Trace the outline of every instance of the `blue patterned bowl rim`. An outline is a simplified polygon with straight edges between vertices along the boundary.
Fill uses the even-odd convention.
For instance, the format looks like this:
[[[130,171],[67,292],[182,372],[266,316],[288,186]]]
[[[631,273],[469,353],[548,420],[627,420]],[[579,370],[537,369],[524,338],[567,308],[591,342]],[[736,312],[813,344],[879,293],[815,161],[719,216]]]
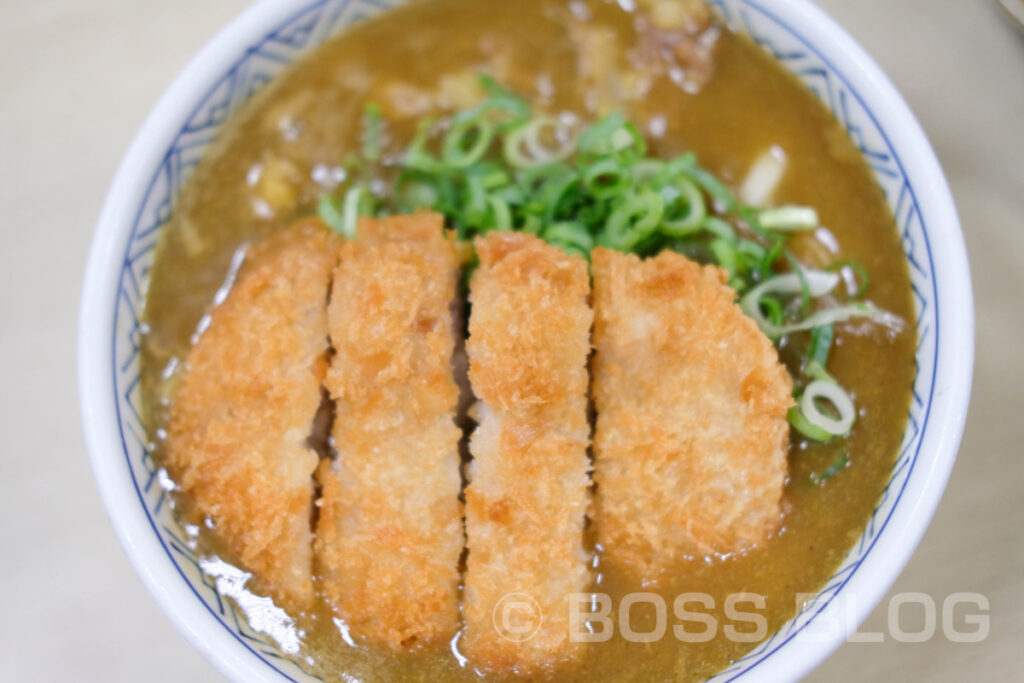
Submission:
[[[252,629],[200,568],[170,513],[139,415],[138,359],[141,315],[154,248],[178,193],[225,119],[284,67],[339,30],[404,0],[261,0],[224,29],[191,62],[154,108],[121,164],[99,219],[83,286],[79,328],[79,387],[84,429],[98,488],[121,544],[152,595],[188,639],[228,678],[238,681],[318,681],[303,662],[284,656],[268,638]],[[952,197],[936,157],[909,108],[876,64],[841,28],[807,0],[710,0],[733,29],[747,33],[808,85],[840,120],[871,166],[895,214],[912,279],[917,317],[917,373],[907,431],[885,492],[861,538],[823,589],[809,599],[795,618],[712,680],[796,680],[807,673],[845,640],[891,586],[923,534],[945,487],[960,441],[970,392],[974,336],[973,304],[966,252]]]

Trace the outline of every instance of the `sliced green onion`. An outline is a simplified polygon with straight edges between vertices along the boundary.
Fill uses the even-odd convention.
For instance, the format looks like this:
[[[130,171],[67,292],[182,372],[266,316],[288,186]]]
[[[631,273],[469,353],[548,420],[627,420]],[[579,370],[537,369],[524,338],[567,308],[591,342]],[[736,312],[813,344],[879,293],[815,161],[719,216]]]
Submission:
[[[805,287],[809,296],[821,296],[830,292],[838,284],[839,275],[822,271],[801,271],[799,274],[795,272],[776,276],[757,285],[742,298],[740,304],[741,308],[748,316],[752,317],[765,334],[773,339],[799,329],[810,329],[819,325],[815,324],[806,326],[802,323],[788,326],[774,325],[764,317],[760,309],[760,299],[767,294],[795,294],[803,292]]]
[[[660,176],[665,173],[667,166],[666,162],[659,159],[648,158],[637,161],[633,166],[632,173],[634,180],[637,184],[643,184],[653,182]]]
[[[531,234],[539,235],[544,225],[543,221],[539,216],[527,214],[524,218],[523,223],[520,228],[521,231]]]
[[[497,109],[507,113],[515,119],[525,120],[531,116],[531,108],[528,102],[487,75],[482,73],[478,78],[478,84],[488,94],[489,98],[485,103],[492,109]]]
[[[758,217],[760,225],[767,230],[771,230],[779,232],[786,232],[816,229],[819,225],[818,213],[813,208],[798,206],[784,206],[779,208],[766,209],[759,212]]]
[[[774,266],[779,258],[784,252],[782,240],[776,240],[766,249],[762,248],[762,254],[759,262],[755,264],[751,264],[751,270],[754,277],[757,281],[762,281],[773,274]],[[793,270],[803,270],[802,266],[796,265]],[[803,289],[801,288],[801,295],[803,295]],[[755,241],[751,244],[757,244]]]
[[[524,100],[499,84],[489,76],[481,74],[478,78],[478,83],[489,96],[483,102],[469,109],[457,113],[451,120],[453,127],[477,119],[487,118],[496,126],[497,130],[503,132],[521,126],[531,115],[531,109],[529,104]]]
[[[834,336],[834,325],[822,325],[811,330],[811,338],[807,353],[808,363],[816,363],[822,367],[826,366]]]
[[[792,406],[787,413],[787,419],[790,425],[805,437],[823,443],[827,443],[832,439],[833,435],[809,422],[800,410],[799,406]]]
[[[637,157],[641,157],[645,154],[647,149],[645,141],[636,126],[631,122],[627,122],[616,130],[611,137],[612,150],[617,153],[621,153],[632,148]]]
[[[482,177],[478,175],[468,175],[465,179],[467,192],[462,207],[461,219],[470,228],[482,228],[486,226],[486,221],[489,215],[490,209],[488,201],[488,195],[484,187]]]
[[[571,167],[564,163],[554,162],[556,163],[547,164],[524,169],[516,173],[516,182],[526,191],[530,193],[535,193],[551,176],[568,173],[576,173]]]
[[[522,109],[529,110],[529,104],[515,93],[501,84],[492,77],[484,73],[480,73],[477,77],[478,85],[492,98],[506,99],[512,101],[516,101]]]
[[[674,179],[669,187],[679,190],[679,198],[673,202],[666,201],[667,210],[673,208],[680,203],[686,206],[686,211],[682,215],[664,219],[660,230],[671,237],[683,237],[699,230],[706,215],[706,209],[703,195],[695,183],[683,177]]]
[[[737,209],[737,212],[742,220],[750,229],[756,235],[766,241],[780,241],[777,236],[770,233],[761,226],[757,210],[749,206],[745,206]]]
[[[802,395],[798,402],[800,410],[806,420],[816,427],[834,436],[844,436],[848,434],[856,419],[856,411],[853,403],[848,394],[836,383],[823,380],[814,380],[806,386]],[[834,407],[838,417],[827,415],[819,409],[817,403],[820,400],[828,401]]]
[[[844,450],[839,456],[830,466],[820,473],[813,473],[809,476],[812,484],[823,484],[844,469],[849,463],[849,453]]]
[[[793,332],[811,329],[820,326],[844,322],[857,318],[866,318],[881,322],[887,322],[891,314],[881,311],[870,303],[865,302],[817,311],[798,323],[784,327],[782,334],[788,334]]]
[[[730,278],[736,277],[739,271],[739,263],[736,249],[733,244],[726,240],[719,238],[712,240],[709,246],[719,266],[728,271]]]
[[[879,309],[867,303],[859,303],[820,310],[810,314],[800,322],[789,325],[775,325],[765,317],[760,304],[761,298],[767,294],[796,294],[802,291],[801,278],[797,273],[790,272],[765,281],[743,296],[739,301],[739,307],[747,314],[751,316],[765,335],[773,339],[792,333],[845,322],[854,317],[876,317],[884,314]],[[803,273],[807,282],[808,294],[813,297],[823,296],[835,288],[839,280],[839,274],[817,270],[808,270]]]
[[[553,222],[560,211],[564,199],[569,192],[577,183],[579,178],[576,172],[566,166],[554,166],[540,189],[540,200],[546,222]]]
[[[408,171],[401,174],[396,181],[394,191],[395,199],[408,210],[414,211],[419,209],[436,207],[440,198],[440,191],[434,178],[428,175],[413,171]]]
[[[768,295],[762,297],[760,301],[760,305],[763,310],[767,311],[767,317],[770,322],[775,325],[782,325],[783,321],[783,308],[779,300],[772,296]]]
[[[493,189],[492,196],[498,197],[510,205],[524,205],[527,201],[527,196],[524,190],[520,187],[516,185],[510,185]]]
[[[604,158],[586,167],[582,172],[582,183],[591,193],[595,198],[604,199],[622,194],[633,182],[629,171],[615,160],[611,158]]]
[[[626,120],[622,112],[616,112],[605,117],[594,123],[581,134],[578,141],[579,152],[583,155],[624,157],[631,156],[637,159],[642,158],[646,153],[646,143],[634,124]]]
[[[481,159],[488,150],[494,138],[494,126],[484,118],[478,118],[455,125],[446,135],[442,144],[442,160],[446,165],[456,168],[465,168],[472,165]]]
[[[617,249],[630,250],[655,231],[660,223],[664,209],[663,201],[658,193],[648,190],[628,196],[610,215],[605,226],[605,237],[607,245]]]
[[[492,227],[501,230],[509,230],[513,228],[513,224],[512,213],[507,202],[493,194],[487,197],[493,219]]]
[[[544,230],[542,235],[545,239],[570,251],[587,256],[594,246],[593,238],[585,226],[579,222],[571,221],[554,223]]]
[[[498,164],[491,162],[481,162],[465,170],[466,175],[473,175],[479,177],[484,188],[489,191],[507,186],[511,181],[511,175],[503,168]]]
[[[435,173],[439,171],[442,164],[425,149],[434,123],[431,119],[424,119],[418,124],[417,131],[410,145],[403,156],[402,166],[408,169],[418,170],[427,173]]]
[[[358,219],[362,215],[369,215],[373,212],[374,197],[361,185],[356,185],[347,190],[339,208],[336,198],[326,194],[319,202],[317,208],[318,214],[331,229],[349,239],[355,239],[357,230]]]
[[[324,195],[319,201],[317,205],[317,212],[320,218],[333,230],[344,235],[344,218],[340,207],[337,200],[331,195]]]
[[[800,264],[788,250],[783,249],[782,253],[785,257],[793,271],[797,275],[800,285],[800,313],[805,316],[809,310],[812,297],[804,270]],[[781,240],[775,244],[781,245]]]
[[[822,364],[812,359],[807,365],[803,373],[813,380],[818,380],[825,381],[837,384],[835,378],[830,375]]]
[[[744,239],[739,241],[737,245],[737,249],[739,253],[749,258],[754,267],[759,268],[763,268],[770,265],[770,260],[768,257],[768,251],[760,244],[751,240]]]
[[[345,193],[342,206],[342,223],[340,233],[349,239],[355,239],[357,234],[358,218],[362,215],[368,215],[372,210],[372,196],[361,186],[354,186]]]
[[[593,233],[597,233],[602,231],[612,211],[618,204],[621,200],[621,198],[614,201],[586,201],[589,199],[581,192],[577,199],[576,212],[574,218],[582,222],[590,227]]]
[[[759,285],[751,294],[760,293],[769,293],[798,294],[805,282],[811,296],[818,297],[827,294],[833,290],[840,280],[838,275],[824,271],[805,270],[799,276],[796,272],[781,274]]]
[[[770,269],[780,256],[785,255],[790,262],[793,268],[798,270],[803,268],[785,249],[783,240],[779,239],[775,239],[765,253],[762,264],[762,268],[766,270]]]
[[[682,174],[689,174],[693,169],[697,167],[697,158],[694,153],[689,152],[673,159],[665,165],[665,173],[667,178],[672,178]]]
[[[611,138],[618,129],[627,122],[622,112],[615,112],[597,121],[584,130],[577,141],[579,152],[603,155],[612,152]]]
[[[866,292],[869,286],[870,282],[869,274],[864,266],[858,262],[853,260],[841,260],[830,264],[824,269],[834,272],[848,268],[854,272],[856,276],[857,288],[851,295],[852,298],[857,299],[861,298]]]
[[[736,242],[736,235],[735,231],[731,225],[723,219],[713,216],[706,216],[701,222],[701,230],[702,230],[722,239],[732,242]]]
[[[737,211],[738,203],[731,191],[713,175],[705,170],[694,165],[683,173],[699,186],[712,197],[722,211],[729,212]]]
[[[558,117],[548,116],[537,116],[521,126],[507,133],[503,141],[503,151],[506,161],[515,168],[527,168],[566,159],[575,151],[575,141],[569,128]],[[551,136],[557,144],[553,148],[543,141],[544,131],[549,131]]]

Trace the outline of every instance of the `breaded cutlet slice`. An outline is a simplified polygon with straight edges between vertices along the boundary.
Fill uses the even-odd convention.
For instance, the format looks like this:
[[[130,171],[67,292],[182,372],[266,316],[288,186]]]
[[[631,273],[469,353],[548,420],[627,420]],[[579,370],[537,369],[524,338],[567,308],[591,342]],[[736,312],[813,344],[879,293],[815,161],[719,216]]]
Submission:
[[[318,572],[324,594],[354,638],[396,650],[409,649],[452,638],[459,627],[458,596],[459,560],[464,544],[458,447],[461,433],[454,422],[458,393],[451,364],[454,342],[450,305],[455,295],[458,267],[455,243],[444,234],[442,216],[423,213],[360,223],[356,241],[345,244],[334,277],[328,313],[330,335],[335,351],[325,384],[336,403],[333,437],[338,458],[323,463],[318,473],[322,494],[316,544]]]
[[[476,667],[502,674],[544,674],[580,653],[580,644],[569,639],[569,601],[571,594],[587,590],[592,579],[582,538],[589,486],[587,395],[592,312],[588,304],[589,280],[586,262],[528,234],[493,232],[475,242],[480,264],[472,278],[468,348],[470,381],[478,402],[474,407],[478,425],[471,438],[472,465],[466,495],[467,562],[463,608],[466,625],[462,649]]]
[[[330,278],[338,258],[339,240],[315,221],[296,225],[250,248],[228,297],[211,311],[210,323],[189,353],[186,372],[172,402],[166,452],[170,469],[200,514],[211,517],[218,537],[255,580],[253,588],[292,608],[307,609],[313,601],[311,511],[318,455],[306,445],[321,398],[320,384],[326,367],[327,339],[326,303]]]
[[[699,265],[670,250],[648,260],[601,248],[592,253],[595,319],[592,391],[597,414],[594,444],[596,493],[594,519],[597,537],[611,560],[629,566],[646,580],[656,580],[660,572],[682,556],[733,552],[758,544],[778,529],[780,521],[788,442],[787,409],[793,404],[791,380],[771,343],[735,303],[736,293],[726,285],[727,274],[719,268]]]

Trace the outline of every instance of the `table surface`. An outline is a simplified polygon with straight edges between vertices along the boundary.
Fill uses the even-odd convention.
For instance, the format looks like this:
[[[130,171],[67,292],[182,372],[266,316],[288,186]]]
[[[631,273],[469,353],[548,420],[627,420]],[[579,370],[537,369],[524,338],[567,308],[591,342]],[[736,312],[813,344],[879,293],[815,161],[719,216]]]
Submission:
[[[193,53],[246,4],[245,0],[179,0],[163,3],[129,0],[9,0],[0,5],[0,203],[5,220],[0,258],[0,358],[6,358],[0,380],[0,588],[0,679],[11,681],[199,681],[219,678],[161,614],[119,549],[94,487],[79,427],[74,360],[75,328],[81,277],[94,222],[119,158],[157,97]],[[977,352],[972,407],[958,463],[930,529],[892,591],[927,593],[938,603],[954,592],[981,592],[990,601],[991,635],[981,644],[956,644],[939,637],[923,643],[846,644],[808,680],[959,681],[982,675],[991,680],[1018,680],[1024,659],[1024,518],[1020,486],[1024,478],[1022,397],[1023,357],[1015,341],[1024,338],[1024,91],[1024,41],[990,0],[820,0],[820,4],[852,33],[895,81],[931,138],[956,196],[971,259],[977,315]],[[886,633],[887,599],[861,629]]]

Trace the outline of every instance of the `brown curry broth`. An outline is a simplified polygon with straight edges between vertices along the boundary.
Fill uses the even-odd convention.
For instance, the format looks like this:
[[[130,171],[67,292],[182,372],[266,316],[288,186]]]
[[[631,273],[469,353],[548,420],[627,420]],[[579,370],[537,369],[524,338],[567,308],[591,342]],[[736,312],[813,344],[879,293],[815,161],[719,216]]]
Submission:
[[[535,93],[535,76],[546,73],[557,86],[550,110],[583,111],[583,92],[575,73],[574,47],[567,35],[564,3],[548,0],[481,2],[473,0],[429,0],[398,9],[381,20],[370,20],[323,46],[268,86],[239,112],[207,154],[179,198],[152,271],[143,359],[143,389],[151,435],[164,424],[174,382],[160,378],[170,359],[187,357],[190,336],[223,280],[233,251],[243,242],[257,240],[311,212],[322,190],[309,176],[315,163],[333,164],[358,148],[358,124],[364,102],[378,100],[383,86],[397,81],[432,90],[442,75],[496,63],[487,55],[515,53],[504,79],[519,92]],[[728,559],[678,559],[677,570],[656,589],[668,604],[668,633],[658,644],[629,644],[620,637],[589,647],[584,661],[558,678],[588,680],[600,675],[618,680],[699,679],[719,671],[754,645],[728,642],[722,635],[724,595],[743,590],[768,596],[765,614],[771,633],[795,613],[795,594],[819,589],[861,533],[886,483],[905,425],[914,371],[915,334],[910,326],[896,336],[863,325],[840,326],[829,369],[854,396],[861,415],[850,437],[839,444],[804,448],[795,440],[791,448],[783,531],[762,546]],[[641,124],[657,113],[669,123],[665,137],[650,142],[654,154],[665,157],[693,149],[704,165],[729,181],[740,179],[758,155],[773,144],[785,149],[790,164],[775,200],[812,205],[842,246],[839,257],[860,260],[872,275],[869,297],[881,307],[911,321],[912,307],[908,274],[893,219],[871,172],[832,116],[807,89],[747,39],[724,31],[714,51],[714,76],[697,95],[685,94],[663,77],[640,103],[625,104],[626,111]],[[309,625],[304,655],[311,655],[317,672],[328,680],[341,680],[342,671],[366,680],[476,679],[470,669],[460,669],[446,645],[433,653],[396,655],[345,646],[325,613]],[[267,220],[255,216],[247,173],[255,162],[287,157],[298,170],[296,206]],[[679,644],[672,635],[672,599],[681,592],[699,592],[715,595],[719,637],[704,644]],[[605,556],[599,590],[611,594],[614,616],[621,595],[640,586]],[[626,47],[634,37],[628,16],[608,3],[592,1],[593,22],[613,26]],[[844,449],[850,453],[850,465],[823,486],[811,485],[810,476],[827,468]],[[412,133],[413,119],[391,125],[391,147],[398,150]],[[287,141],[276,124],[287,113],[298,123],[298,138]],[[805,240],[795,248],[812,265],[822,265],[819,249]],[[631,623],[636,631],[648,629],[651,616],[637,606]],[[203,538],[201,546],[216,550],[216,542]]]

